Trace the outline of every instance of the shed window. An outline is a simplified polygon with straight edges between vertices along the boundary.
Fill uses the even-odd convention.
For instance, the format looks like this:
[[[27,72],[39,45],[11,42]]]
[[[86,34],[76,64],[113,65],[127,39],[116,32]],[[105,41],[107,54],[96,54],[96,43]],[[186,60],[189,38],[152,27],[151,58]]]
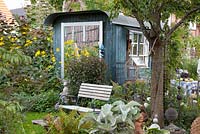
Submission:
[[[98,45],[103,43],[103,36],[102,32],[103,28],[102,21],[97,21],[93,22],[81,22],[65,23],[61,23],[61,77],[64,78],[64,60],[65,54],[64,50],[65,50],[64,46],[64,42],[68,41],[69,40],[73,40],[77,47],[80,49],[83,47],[88,46],[98,46]]]
[[[131,43],[131,50],[129,56],[133,61],[136,65],[140,66],[144,66],[148,67],[148,43],[146,39],[142,33],[141,32],[131,31],[130,30],[129,36],[130,34],[129,38],[130,38],[132,42]]]
[[[79,22],[77,23],[62,23],[62,27],[64,34],[64,42],[68,40],[72,40],[80,47],[87,45],[89,46],[94,45],[98,45],[98,43],[102,42],[102,22]]]

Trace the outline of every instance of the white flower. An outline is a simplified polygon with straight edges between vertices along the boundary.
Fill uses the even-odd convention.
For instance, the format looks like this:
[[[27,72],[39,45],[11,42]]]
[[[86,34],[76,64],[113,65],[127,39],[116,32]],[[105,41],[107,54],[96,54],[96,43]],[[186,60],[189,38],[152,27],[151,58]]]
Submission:
[[[197,100],[193,100],[192,102],[194,103],[198,103]]]
[[[145,109],[146,108],[150,105],[149,104],[145,102],[144,105]]]
[[[147,97],[147,101],[150,101],[151,99],[151,97]]]
[[[183,102],[182,101],[180,105],[183,106],[186,104]]]

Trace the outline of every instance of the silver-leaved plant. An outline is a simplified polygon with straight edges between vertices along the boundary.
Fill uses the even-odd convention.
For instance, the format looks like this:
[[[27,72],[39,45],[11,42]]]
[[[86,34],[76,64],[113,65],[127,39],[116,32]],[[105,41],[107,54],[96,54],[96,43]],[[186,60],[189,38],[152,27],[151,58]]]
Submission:
[[[133,134],[134,129],[134,121],[138,118],[140,114],[140,110],[139,107],[141,106],[138,102],[132,101],[126,104],[122,101],[117,101],[112,104],[106,104],[101,107],[101,111],[98,115],[94,113],[89,113],[85,115],[85,117],[80,120],[79,125],[80,126],[87,122],[92,121],[94,124],[93,129],[92,127],[89,131],[90,134],[95,134],[93,133],[99,134],[97,133],[106,134]]]

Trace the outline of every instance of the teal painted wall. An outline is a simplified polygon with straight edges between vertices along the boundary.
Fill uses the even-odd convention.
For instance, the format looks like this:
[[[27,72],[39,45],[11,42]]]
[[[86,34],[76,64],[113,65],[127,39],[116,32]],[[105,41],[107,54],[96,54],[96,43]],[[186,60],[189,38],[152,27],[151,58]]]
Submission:
[[[55,23],[53,30],[53,43],[54,43],[53,47],[54,45],[53,49],[55,57],[57,62],[56,63],[56,67],[58,68],[58,72],[60,72],[61,68],[60,70],[61,66],[61,63],[60,65],[61,61],[61,51],[57,51],[60,50],[61,50],[61,38],[60,40],[61,34],[61,24],[57,23]]]
[[[104,32],[103,40],[105,47],[105,56],[104,58],[107,64],[108,69],[107,74],[107,78],[110,79],[114,80],[115,78],[114,74],[115,70],[114,66],[115,62],[115,51],[113,51],[114,47],[112,35],[113,33],[112,25],[109,21],[105,23],[104,22],[104,26],[103,30],[104,28],[103,32],[104,30],[103,34]]]
[[[126,55],[127,39],[128,30],[122,26],[118,25],[113,25],[113,33],[112,37],[113,39],[113,43],[114,49],[112,50],[115,54],[115,62],[114,66],[115,70],[114,75],[115,81],[119,83],[119,84],[123,84],[125,82],[126,78],[125,71]]]

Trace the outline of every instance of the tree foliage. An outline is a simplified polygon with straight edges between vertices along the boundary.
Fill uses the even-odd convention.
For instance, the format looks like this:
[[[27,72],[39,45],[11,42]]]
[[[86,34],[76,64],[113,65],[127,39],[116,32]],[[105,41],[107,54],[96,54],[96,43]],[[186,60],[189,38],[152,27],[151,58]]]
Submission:
[[[58,11],[61,11],[63,7],[63,3],[67,3],[67,5],[66,5],[68,9],[71,9],[77,11],[77,10],[81,10],[83,8],[79,8],[81,7],[81,4],[86,6],[86,10],[100,10],[109,11],[111,7],[113,4],[113,0],[45,0]],[[37,0],[33,0],[34,3]]]
[[[115,13],[119,12],[123,12],[128,15],[134,17],[138,20],[145,35],[148,39],[149,40],[154,37],[164,36],[165,39],[169,39],[171,35],[183,22],[197,19],[200,8],[200,1],[198,0],[164,0],[166,1],[160,0],[141,0],[143,1],[137,0],[114,0],[115,4],[114,5]],[[168,27],[168,18],[169,18],[171,14],[175,14],[179,19],[180,17],[180,21],[172,27]],[[150,26],[151,30],[150,29],[149,31],[147,27],[145,27],[145,22],[149,22],[151,27]]]
[[[2,76],[10,74],[14,68],[15,69],[18,66],[20,66],[31,63],[31,58],[28,56],[24,55],[23,51],[20,50],[21,46],[17,44],[20,44],[20,41],[16,38],[22,34],[14,31],[21,29],[16,25],[13,23],[12,25],[8,25],[8,23],[1,15],[0,18],[0,55],[0,75],[2,75]]]
[[[171,39],[169,43],[171,44],[167,46],[166,60],[167,64],[168,74],[172,75],[171,76],[172,79],[175,72],[175,68],[180,68],[182,63],[183,58],[185,58],[188,52],[186,50],[188,42],[187,42],[189,38],[189,32],[186,26],[185,26],[178,28],[172,35]]]
[[[196,55],[195,53],[196,57],[200,58],[200,37],[199,36],[197,37],[190,37],[189,42],[189,43],[191,47],[195,47]]]
[[[63,1],[65,0],[47,0],[49,3],[50,4],[58,11],[61,11],[62,9]]]
[[[113,15],[117,15],[120,11],[127,15],[136,18],[139,23],[143,33],[149,42],[151,48],[152,64],[151,86],[152,110],[151,108],[152,115],[158,114],[159,122],[160,125],[163,126],[164,121],[163,99],[164,89],[163,91],[164,83],[164,54],[166,45],[170,44],[169,41],[172,35],[182,24],[191,21],[199,20],[198,16],[200,15],[200,0],[156,0],[114,0]],[[170,26],[168,24],[168,18],[173,14],[179,18],[175,24]]]
[[[98,10],[109,11],[110,9],[113,5],[113,0],[85,0],[85,4],[86,4],[88,10]]]
[[[50,8],[48,8],[48,5],[44,5],[37,9],[35,7],[33,12],[28,14],[26,19],[22,17],[16,17],[15,23],[9,23],[5,22],[5,19],[0,19],[0,75],[0,84],[1,94],[0,98],[6,98],[6,95],[9,95],[8,99],[10,99],[12,93],[17,92],[35,93],[37,94],[43,91],[51,89],[58,89],[61,85],[59,80],[57,74],[55,67],[55,58],[53,54],[52,43],[52,34],[51,29],[47,28],[43,26],[43,22],[44,16],[38,17],[41,11],[50,10],[45,12],[51,12]],[[35,6],[33,3],[27,10],[31,10]],[[43,6],[46,9],[42,9]]]
[[[28,22],[32,22],[28,24],[31,24],[32,27],[38,27],[42,26],[46,17],[52,13],[54,13],[56,11],[54,7],[49,4],[46,0],[38,0],[34,2],[33,1],[32,5],[26,8],[26,13]]]

